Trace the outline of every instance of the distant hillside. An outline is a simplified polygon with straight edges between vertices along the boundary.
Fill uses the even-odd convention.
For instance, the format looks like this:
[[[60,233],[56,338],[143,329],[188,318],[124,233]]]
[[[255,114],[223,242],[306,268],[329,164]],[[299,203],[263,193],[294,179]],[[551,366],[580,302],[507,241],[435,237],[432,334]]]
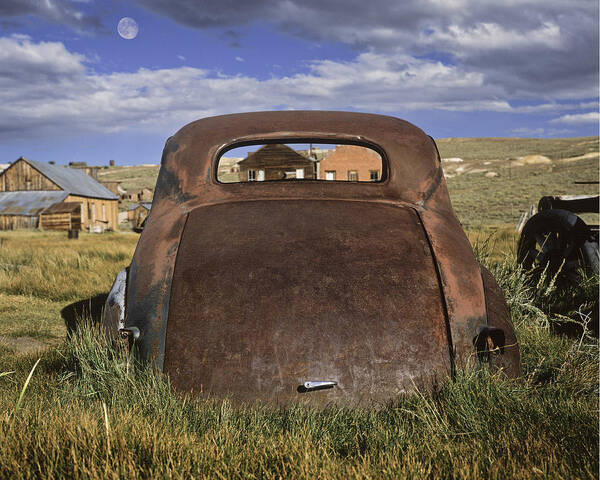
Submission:
[[[597,194],[599,185],[574,185],[575,181],[597,181],[599,174],[598,137],[582,137],[578,138],[548,139],[503,138],[453,138],[436,140],[442,158],[455,160],[442,162],[454,209],[462,223],[469,228],[477,228],[481,226],[515,224],[522,212],[544,195],[575,194]],[[123,188],[137,190],[143,187],[154,187],[159,170],[158,166],[111,167],[99,171],[99,180],[120,180]]]
[[[123,189],[130,191],[138,191],[144,187],[154,189],[160,165],[153,165],[151,166],[145,165],[143,166],[121,166],[109,167],[102,169],[98,172],[98,180],[103,181],[120,181]]]
[[[573,157],[599,151],[598,137],[578,137],[574,138],[543,139],[525,138],[449,138],[435,139],[442,158],[458,157],[468,160],[481,160],[504,159],[535,154],[546,156],[553,160],[568,157]]]
[[[481,226],[514,224],[518,221],[520,214],[532,204],[536,204],[543,195],[578,194],[598,194],[598,185],[576,185],[574,181],[598,181],[599,161],[597,154],[594,156],[571,157],[575,159],[551,160],[544,156],[532,156],[533,163],[517,160],[485,160],[465,161],[461,163],[443,164],[444,169],[453,207],[462,223],[469,228],[476,228]],[[586,221],[598,222],[597,216],[587,216]]]

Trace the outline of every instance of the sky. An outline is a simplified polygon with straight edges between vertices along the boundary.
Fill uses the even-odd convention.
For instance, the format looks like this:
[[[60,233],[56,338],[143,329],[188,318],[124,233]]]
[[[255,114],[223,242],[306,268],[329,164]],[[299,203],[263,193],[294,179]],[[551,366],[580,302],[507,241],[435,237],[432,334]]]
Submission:
[[[312,109],[357,111],[392,115],[410,121],[434,137],[566,137],[599,135],[599,13],[597,0],[143,0],[0,0],[0,164],[22,157],[65,164],[71,161],[85,161],[90,165],[155,163],[159,163],[165,140],[190,121],[209,116],[247,111]],[[131,39],[120,37],[116,27],[123,17],[133,18],[138,26],[138,35]]]

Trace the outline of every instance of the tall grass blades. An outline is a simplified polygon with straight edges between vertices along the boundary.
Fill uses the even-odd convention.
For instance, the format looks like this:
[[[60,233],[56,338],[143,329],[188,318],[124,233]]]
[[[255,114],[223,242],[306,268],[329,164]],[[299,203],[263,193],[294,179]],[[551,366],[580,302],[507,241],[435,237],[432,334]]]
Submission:
[[[511,380],[485,369],[457,373],[455,380],[440,385],[435,391],[400,394],[388,404],[366,409],[351,409],[333,405],[320,409],[291,406],[236,406],[228,401],[174,391],[167,377],[131,360],[125,344],[108,341],[91,322],[82,324],[69,339],[38,354],[19,355],[9,348],[0,349],[0,400],[0,478],[22,479],[87,478],[245,478],[344,479],[348,478],[515,479],[544,478],[561,479],[598,478],[598,342],[587,329],[572,337],[557,333],[552,328],[559,316],[548,309],[546,293],[539,294],[515,265],[514,256],[503,256],[497,251],[511,240],[507,235],[478,246],[478,256],[496,277],[508,300],[522,354],[522,378]],[[36,253],[28,265],[42,265],[41,252],[54,264],[39,267],[68,282],[59,270],[80,262],[79,280],[68,286],[76,300],[92,292],[86,278],[99,278],[90,265],[103,265],[104,270],[117,272],[122,266],[118,253],[126,250],[119,235],[104,237],[96,248],[83,242],[64,255],[71,260],[61,263],[52,259],[64,245],[54,245],[54,237],[32,233],[32,247]],[[3,294],[20,307],[16,310],[0,303],[3,319],[17,318],[21,329],[38,327],[37,309],[46,308],[49,323],[63,304],[45,299],[44,288],[34,284],[27,295]],[[593,293],[591,284],[581,292],[565,297],[565,310],[560,314],[574,321],[585,321],[582,298]],[[0,321],[0,335],[18,338],[13,323]],[[95,264],[100,255],[87,255],[86,250],[114,252]],[[16,278],[9,286],[17,286],[22,279]],[[110,288],[111,276],[102,288]],[[22,268],[17,275],[29,276]]]
[[[24,383],[16,403],[15,408],[15,414],[19,413],[18,412],[24,397],[25,393],[30,382],[34,372],[41,359],[40,357],[33,366],[27,378]]]

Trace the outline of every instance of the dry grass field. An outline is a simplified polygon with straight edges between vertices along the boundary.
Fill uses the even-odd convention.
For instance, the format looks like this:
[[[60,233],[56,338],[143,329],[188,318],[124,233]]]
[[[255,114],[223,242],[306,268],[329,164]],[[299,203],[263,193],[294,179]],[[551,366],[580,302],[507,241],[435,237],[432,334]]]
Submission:
[[[598,137],[575,137],[571,138],[544,139],[526,138],[444,138],[435,140],[442,158],[459,157],[471,161],[505,160],[530,155],[542,155],[554,160],[576,157],[593,152],[598,152]]]
[[[106,167],[100,170],[97,177],[101,181],[120,181],[123,188],[127,190],[139,190],[142,188],[154,188],[159,169],[159,165],[154,165],[150,166],[124,166]]]
[[[507,211],[507,196],[515,195],[515,212],[548,187],[571,193],[571,177],[598,176],[598,159],[564,162],[564,158],[585,155],[571,144],[559,147],[569,155],[554,157],[550,150],[538,150],[552,159],[552,171],[539,171],[540,164],[517,167],[519,174],[506,178],[507,165],[496,169],[499,178],[467,173],[448,178],[452,199],[480,261],[493,271],[507,297],[522,353],[522,377],[513,381],[483,370],[462,373],[433,392],[402,395],[383,408],[360,410],[331,407],[321,410],[292,407],[233,408],[229,402],[187,396],[171,390],[168,379],[132,362],[122,347],[109,346],[93,327],[82,327],[69,340],[59,312],[66,304],[108,291],[116,273],[129,263],[139,236],[131,233],[81,234],[79,240],[68,240],[63,232],[0,231],[0,473],[0,478],[324,478],[556,479],[597,478],[599,465],[598,400],[598,339],[589,335],[587,314],[598,293],[598,278],[588,279],[575,289],[560,294],[552,287],[528,286],[515,263],[515,213]],[[448,150],[448,156],[461,156],[469,169],[511,150],[503,141],[503,149],[489,147],[490,157],[466,159],[465,150]],[[571,335],[558,333],[555,325],[568,323],[575,326]],[[515,158],[532,152],[515,148]]]
[[[575,184],[575,182],[598,181],[599,168],[598,141],[596,137],[564,139],[442,139],[436,141],[442,158],[461,158],[463,162],[442,162],[454,209],[465,227],[471,229],[479,229],[483,227],[515,225],[521,214],[544,195],[561,195],[598,194],[598,185]],[[585,219],[597,222],[597,218],[592,216]]]

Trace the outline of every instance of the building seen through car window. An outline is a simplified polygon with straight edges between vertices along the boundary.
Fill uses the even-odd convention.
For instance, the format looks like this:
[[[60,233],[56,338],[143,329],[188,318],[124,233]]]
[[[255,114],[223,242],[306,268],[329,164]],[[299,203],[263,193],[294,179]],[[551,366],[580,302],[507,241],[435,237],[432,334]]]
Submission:
[[[269,144],[262,147],[255,152],[249,153],[247,158],[238,162],[239,168],[239,178],[241,182],[252,181],[279,180],[290,179],[315,179],[316,175],[315,162],[305,157],[286,145],[280,144]]]
[[[288,145],[282,144],[267,144],[259,147],[256,151],[247,153],[248,157],[238,160],[244,152],[236,149],[226,152],[233,156],[220,158],[218,168],[218,180],[223,183],[238,182],[255,182],[279,180],[331,180],[357,182],[374,182],[381,180],[382,160],[379,154],[370,148],[354,145],[332,145],[328,148],[313,147],[312,143],[308,149],[295,149]]]
[[[334,151],[321,160],[320,165],[319,179],[325,180],[360,181],[378,181],[381,177],[381,170],[382,166],[381,157],[373,150],[361,146],[351,145],[337,145]]]

